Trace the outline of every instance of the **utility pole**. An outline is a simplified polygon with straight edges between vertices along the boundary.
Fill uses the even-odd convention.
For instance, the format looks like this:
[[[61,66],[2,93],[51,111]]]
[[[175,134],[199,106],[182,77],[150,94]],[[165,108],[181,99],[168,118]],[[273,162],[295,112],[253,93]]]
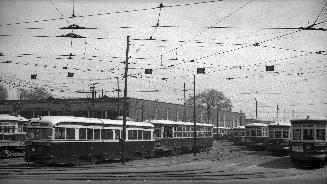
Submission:
[[[142,107],[141,120],[143,123],[144,119],[144,105],[142,101]]]
[[[194,83],[193,81],[194,85],[194,110],[193,115],[194,127],[193,125],[194,132],[193,130],[194,138],[194,142],[193,151],[195,157],[196,155],[196,106],[195,101],[196,103],[196,99],[195,92],[196,94],[195,87],[195,73],[194,76]]]
[[[129,36],[127,36],[127,45],[126,54],[125,69],[125,73],[124,77],[125,79],[124,96],[123,116],[123,126],[122,139],[121,144],[122,142],[122,164],[125,164],[125,150],[126,132],[126,120],[127,102],[127,87],[128,69],[128,63],[129,55],[128,57],[129,49]]]
[[[258,115],[257,106],[257,99],[255,97],[255,101],[256,105],[255,107],[256,115],[256,121],[258,119]]]
[[[120,94],[119,81],[119,77],[115,77],[117,80],[117,104],[118,102],[117,108],[118,116],[120,116]]]
[[[286,113],[284,108],[284,122],[284,124],[286,120],[285,119],[286,119],[285,114]]]
[[[278,116],[279,106],[277,104],[277,116],[276,121],[278,124]]]
[[[186,86],[184,81],[184,90],[183,88],[184,94],[184,122],[186,122]]]

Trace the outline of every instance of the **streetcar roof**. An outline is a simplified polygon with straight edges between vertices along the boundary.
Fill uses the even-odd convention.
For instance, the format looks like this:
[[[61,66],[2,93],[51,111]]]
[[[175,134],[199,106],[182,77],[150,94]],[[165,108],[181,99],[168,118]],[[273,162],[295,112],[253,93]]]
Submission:
[[[292,119],[291,122],[296,121],[327,121],[327,117],[315,116],[308,116],[304,117],[304,116],[296,119]]]
[[[219,125],[218,129],[228,129],[228,127],[220,127]],[[217,127],[218,126],[214,126],[215,130]]]
[[[268,127],[271,127],[269,126],[274,127],[282,126],[285,127],[289,127],[292,125],[289,123],[279,122],[276,122],[268,124]]]
[[[60,123],[66,123],[64,122],[70,123],[68,122],[76,123],[100,125],[106,124],[104,125],[117,125],[121,126],[123,123],[123,121],[121,120],[102,119],[94,118],[79,117],[69,116],[42,116],[44,117],[36,118],[32,118],[31,122],[41,122],[48,123],[50,127],[51,126],[55,126]],[[140,122],[126,121],[126,125],[131,126],[153,127],[154,127],[152,124],[144,122]]]
[[[20,116],[14,116],[7,114],[0,114],[0,121],[27,121],[29,120],[25,118]]]
[[[250,127],[267,127],[268,125],[267,124],[259,123],[253,123],[245,125],[245,128]]]
[[[236,126],[238,127],[234,127],[233,129],[245,129],[245,126]]]
[[[174,121],[168,120],[148,120],[150,121],[145,121],[150,123],[152,124],[156,124],[171,125],[177,125],[192,126],[195,124],[191,122]],[[213,125],[211,124],[200,123],[196,123],[196,125],[201,126],[206,126],[213,127]]]

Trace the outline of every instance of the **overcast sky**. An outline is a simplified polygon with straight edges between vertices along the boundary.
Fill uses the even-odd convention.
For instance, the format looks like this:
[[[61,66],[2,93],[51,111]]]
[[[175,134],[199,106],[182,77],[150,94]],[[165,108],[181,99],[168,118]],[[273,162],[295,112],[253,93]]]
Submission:
[[[326,31],[318,30],[283,29],[264,29],[268,28],[291,28],[306,27],[316,22],[315,28],[327,28],[327,14],[325,5],[326,1],[318,0],[256,0],[252,1],[242,0],[219,1],[193,0],[162,0],[163,8],[158,8],[161,1],[155,0],[119,0],[114,1],[96,0],[75,0],[75,18],[71,18],[73,10],[73,1],[49,1],[33,0],[10,1],[0,0],[0,61],[1,83],[8,88],[10,99],[16,99],[16,88],[28,88],[36,85],[44,87],[53,93],[55,97],[86,97],[86,94],[75,93],[78,91],[88,91],[91,83],[100,82],[96,86],[99,90],[104,89],[108,96],[116,97],[114,90],[117,86],[115,77],[119,77],[120,88],[123,88],[124,61],[126,57],[126,37],[130,36],[129,60],[128,97],[176,103],[183,103],[183,83],[186,82],[187,96],[193,94],[193,76],[198,68],[205,68],[205,74],[196,74],[196,93],[208,88],[224,92],[227,97],[231,98],[234,107],[233,111],[244,111],[248,118],[255,117],[255,97],[258,102],[258,118],[270,120],[276,117],[276,105],[280,107],[279,118],[284,118],[284,109],[287,120],[301,114],[319,116],[327,116],[327,82]],[[85,38],[74,38],[56,37],[68,34],[71,30],[61,28],[72,24],[94,29],[75,30],[72,32]],[[266,65],[274,65],[275,71],[266,72]],[[144,69],[153,69],[153,74],[145,74]],[[32,81],[31,74],[37,74],[37,78]],[[68,72],[74,73],[74,77],[67,77]],[[76,55],[71,58],[62,55]],[[158,23],[159,27],[154,27]]]

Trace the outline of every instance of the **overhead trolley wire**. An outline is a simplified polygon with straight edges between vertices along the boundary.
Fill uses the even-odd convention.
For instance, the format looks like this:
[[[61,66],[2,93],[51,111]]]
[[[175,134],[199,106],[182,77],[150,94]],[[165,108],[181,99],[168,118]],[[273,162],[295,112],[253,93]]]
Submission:
[[[154,10],[159,8],[161,7],[153,7],[151,8],[145,8],[129,10],[125,10],[113,12],[96,13],[92,14],[85,15],[71,16],[67,18],[69,19],[76,18],[80,18],[98,16],[102,16],[116,14],[129,13],[145,11]],[[0,28],[2,26],[8,26],[24,24],[34,23],[51,21],[55,21],[64,19],[63,17],[61,18],[53,18],[41,20],[28,21],[12,23],[2,24],[0,24]],[[163,7],[166,8],[172,8],[177,7],[190,6],[194,5],[210,3],[214,3],[222,1],[223,0],[209,0],[211,1],[206,1],[190,3],[178,4],[166,6]]]

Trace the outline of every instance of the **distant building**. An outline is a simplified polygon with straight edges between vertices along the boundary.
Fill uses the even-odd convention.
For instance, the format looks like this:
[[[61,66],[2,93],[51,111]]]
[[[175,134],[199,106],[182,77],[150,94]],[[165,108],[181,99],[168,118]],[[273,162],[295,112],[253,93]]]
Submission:
[[[66,115],[85,117],[92,117],[110,119],[115,119],[123,114],[123,99],[103,97],[105,98],[91,99],[87,98],[71,99],[53,99],[33,101],[34,100],[4,100],[0,101],[0,113],[16,113],[26,118],[51,115],[51,116]],[[186,106],[185,115],[184,114],[184,106],[180,104],[167,103],[163,102],[132,98],[127,98],[127,116],[136,121],[143,121],[151,119],[167,119],[175,121],[185,121],[193,121],[193,106]],[[198,107],[196,110],[196,116],[197,122],[208,123],[218,126],[234,127],[244,124],[246,118],[244,113],[220,111],[213,110],[210,120],[208,120],[206,110],[205,108]]]

